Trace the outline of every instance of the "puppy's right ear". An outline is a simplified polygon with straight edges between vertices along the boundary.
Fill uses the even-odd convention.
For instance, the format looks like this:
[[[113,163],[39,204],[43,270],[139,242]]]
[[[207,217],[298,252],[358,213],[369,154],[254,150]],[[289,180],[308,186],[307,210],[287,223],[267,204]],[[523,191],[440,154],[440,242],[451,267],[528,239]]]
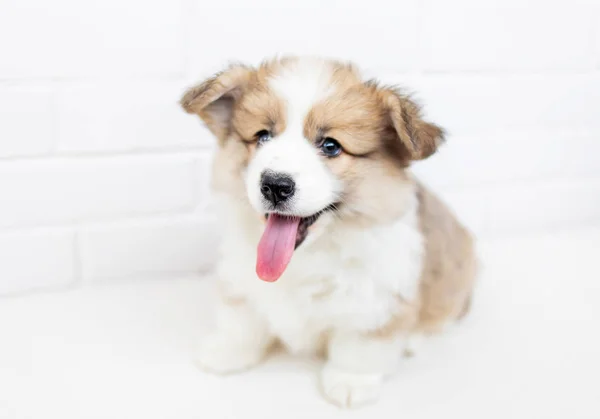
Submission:
[[[185,111],[192,114],[196,114],[201,118],[212,133],[222,142],[226,139],[230,132],[230,127],[234,103],[240,97],[243,90],[250,80],[254,70],[243,65],[235,64],[200,84],[189,89],[183,96],[179,102]]]

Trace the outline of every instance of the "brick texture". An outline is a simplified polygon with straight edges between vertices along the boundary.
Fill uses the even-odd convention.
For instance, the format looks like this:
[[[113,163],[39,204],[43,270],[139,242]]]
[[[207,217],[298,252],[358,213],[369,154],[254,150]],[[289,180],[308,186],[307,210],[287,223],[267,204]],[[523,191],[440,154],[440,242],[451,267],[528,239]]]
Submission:
[[[201,219],[194,217],[181,217],[179,218],[163,219],[141,222],[122,223],[106,226],[102,225],[86,228],[81,233],[81,243],[84,280],[90,281],[130,277],[158,277],[176,273],[181,274],[201,272],[215,260],[217,236],[213,221],[207,218]]]
[[[50,3],[43,0],[4,1],[0,18],[0,50],[3,54],[0,63],[0,78],[14,78],[25,79],[33,77],[73,78],[114,75],[122,76],[175,75],[182,72],[183,48],[180,2],[161,0],[149,2],[140,0],[89,2],[82,2],[75,0],[58,0]]]
[[[136,82],[134,83],[113,83],[106,85],[80,85],[61,90],[57,99],[58,150],[66,152],[95,152],[128,151],[190,147],[202,147],[214,142],[206,131],[199,129],[200,121],[183,112],[177,104],[185,86],[182,82]]]
[[[15,161],[0,164],[0,195],[4,201],[0,208],[0,226],[12,227],[88,221],[100,219],[177,211],[194,208],[195,199],[194,176],[194,160],[187,156],[180,157],[164,156],[124,156],[116,158],[89,158],[23,162]]]

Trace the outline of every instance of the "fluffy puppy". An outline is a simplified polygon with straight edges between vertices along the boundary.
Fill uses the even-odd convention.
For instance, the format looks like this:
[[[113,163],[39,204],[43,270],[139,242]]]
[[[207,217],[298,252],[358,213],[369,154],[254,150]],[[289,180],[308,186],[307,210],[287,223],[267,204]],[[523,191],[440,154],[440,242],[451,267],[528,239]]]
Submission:
[[[443,141],[443,129],[422,119],[418,105],[397,90],[363,78],[353,64],[312,57],[288,57],[269,60],[256,68],[235,64],[186,92],[180,102],[186,112],[198,115],[219,142],[213,165],[213,190],[219,199],[220,229],[223,234],[218,270],[220,296],[216,330],[200,345],[199,362],[204,369],[221,374],[244,370],[260,362],[276,340],[292,353],[307,354],[324,351],[327,360],[320,374],[324,397],[340,406],[352,406],[376,400],[385,377],[392,373],[410,338],[440,330],[442,326],[459,318],[468,308],[476,271],[472,237],[448,209],[407,171],[411,162],[431,156]]]

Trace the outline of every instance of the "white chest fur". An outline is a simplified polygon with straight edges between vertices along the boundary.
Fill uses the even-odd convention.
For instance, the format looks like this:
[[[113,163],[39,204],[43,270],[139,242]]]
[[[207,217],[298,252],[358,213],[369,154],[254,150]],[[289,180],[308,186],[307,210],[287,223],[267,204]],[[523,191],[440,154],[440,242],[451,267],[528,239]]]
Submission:
[[[256,217],[235,211],[227,216],[225,234],[219,268],[219,276],[235,294],[248,300],[269,324],[270,331],[286,343],[290,350],[298,352],[311,351],[322,332],[332,329],[345,330],[373,330],[384,325],[397,310],[399,297],[411,302],[416,296],[422,261],[422,235],[417,227],[416,203],[403,217],[391,224],[369,229],[336,225],[336,220],[326,220],[324,230],[311,233],[305,242],[296,251],[284,275],[276,283],[267,283],[258,279],[255,273],[256,248],[260,235],[260,226],[256,226]]]

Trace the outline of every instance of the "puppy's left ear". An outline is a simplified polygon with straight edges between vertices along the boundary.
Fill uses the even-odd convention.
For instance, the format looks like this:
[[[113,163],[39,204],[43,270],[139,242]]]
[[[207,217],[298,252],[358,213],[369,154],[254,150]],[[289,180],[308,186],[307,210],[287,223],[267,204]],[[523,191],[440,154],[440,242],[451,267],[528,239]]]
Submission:
[[[184,110],[191,114],[196,114],[201,118],[212,133],[223,143],[226,139],[230,132],[230,125],[235,102],[239,98],[254,72],[252,68],[239,64],[234,64],[200,84],[187,90],[179,102]]]
[[[385,89],[381,91],[383,97],[383,101],[389,113],[391,122],[398,136],[403,148],[407,150],[410,160],[420,160],[425,159],[433,154],[444,141],[444,130],[435,124],[427,122],[422,119],[421,110],[419,106],[407,96],[402,94],[396,89]]]

